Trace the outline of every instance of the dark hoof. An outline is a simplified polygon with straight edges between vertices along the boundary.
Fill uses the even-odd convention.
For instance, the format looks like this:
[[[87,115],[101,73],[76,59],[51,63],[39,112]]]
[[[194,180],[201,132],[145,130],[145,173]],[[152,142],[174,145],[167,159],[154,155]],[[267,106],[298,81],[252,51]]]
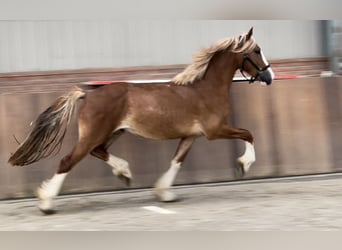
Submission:
[[[177,197],[176,198],[168,200],[160,200],[159,198],[159,202],[164,203],[176,203],[181,201],[181,199]]]
[[[234,169],[234,175],[235,179],[242,179],[245,175],[246,174],[244,170],[244,166],[243,163],[238,160],[237,163],[237,165]]]
[[[159,201],[165,203],[177,202],[178,200],[178,196],[174,193],[170,191],[166,190],[162,190],[156,189],[156,196],[158,200]]]
[[[41,209],[40,210],[41,212],[46,215],[52,215],[56,213],[56,210],[50,209],[45,210]]]
[[[129,178],[123,175],[119,175],[118,178],[126,184],[126,186],[130,187],[131,185],[131,178]]]

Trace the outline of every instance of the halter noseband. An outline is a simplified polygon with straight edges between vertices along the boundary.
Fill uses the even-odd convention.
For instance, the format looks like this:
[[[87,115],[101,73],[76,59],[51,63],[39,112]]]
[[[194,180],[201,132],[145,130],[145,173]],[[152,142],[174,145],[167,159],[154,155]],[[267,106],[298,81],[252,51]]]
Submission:
[[[249,78],[249,83],[253,83],[257,78],[260,74],[261,73],[268,69],[270,66],[270,64],[267,65],[262,68],[261,68],[251,59],[247,53],[244,53],[243,58],[242,67],[241,65],[240,71],[244,78],[245,77],[248,81],[248,79],[244,73],[245,70],[244,67],[246,61],[250,62],[255,69],[257,70],[257,74],[253,77],[252,75],[250,79]]]

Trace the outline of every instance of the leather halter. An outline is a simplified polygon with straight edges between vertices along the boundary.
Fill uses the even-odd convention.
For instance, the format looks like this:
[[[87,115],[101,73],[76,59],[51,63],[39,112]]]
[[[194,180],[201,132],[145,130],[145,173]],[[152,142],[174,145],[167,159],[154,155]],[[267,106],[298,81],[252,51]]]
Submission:
[[[240,69],[241,74],[248,80],[248,79],[244,73],[245,70],[244,67],[246,61],[250,62],[253,67],[257,70],[257,74],[255,76],[251,76],[250,80],[249,78],[249,83],[253,83],[257,78],[260,74],[261,73],[267,70],[270,66],[270,64],[267,65],[262,68],[261,68],[251,59],[247,53],[246,52],[243,56],[243,60],[242,65]]]

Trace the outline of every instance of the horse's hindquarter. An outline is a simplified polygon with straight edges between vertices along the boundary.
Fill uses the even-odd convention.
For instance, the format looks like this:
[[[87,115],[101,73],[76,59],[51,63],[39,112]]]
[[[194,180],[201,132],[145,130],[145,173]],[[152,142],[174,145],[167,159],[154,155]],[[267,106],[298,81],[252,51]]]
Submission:
[[[201,103],[197,94],[192,89],[178,86],[174,86],[166,84],[143,84],[139,85],[130,85],[128,89],[127,99],[127,104],[128,110],[119,127],[124,128],[133,133],[151,139],[173,139],[183,137],[201,135],[202,131],[201,126],[197,119],[200,113],[200,109]]]
[[[127,83],[117,83],[119,84],[107,85],[88,92],[83,101],[80,107],[78,118],[79,126],[79,132],[85,136],[92,133],[92,131],[96,131],[96,136],[101,137],[101,136],[105,137],[109,135],[117,127],[124,116],[127,109]]]

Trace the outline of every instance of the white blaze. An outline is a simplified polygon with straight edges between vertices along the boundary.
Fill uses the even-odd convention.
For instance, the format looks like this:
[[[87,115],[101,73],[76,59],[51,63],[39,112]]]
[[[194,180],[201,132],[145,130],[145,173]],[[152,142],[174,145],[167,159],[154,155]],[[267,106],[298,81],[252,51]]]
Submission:
[[[263,61],[265,65],[269,65],[268,61],[267,60],[262,51],[261,52],[261,56]],[[271,79],[273,80],[275,75],[271,67],[270,67],[266,70],[269,71],[270,75],[271,75]]]

